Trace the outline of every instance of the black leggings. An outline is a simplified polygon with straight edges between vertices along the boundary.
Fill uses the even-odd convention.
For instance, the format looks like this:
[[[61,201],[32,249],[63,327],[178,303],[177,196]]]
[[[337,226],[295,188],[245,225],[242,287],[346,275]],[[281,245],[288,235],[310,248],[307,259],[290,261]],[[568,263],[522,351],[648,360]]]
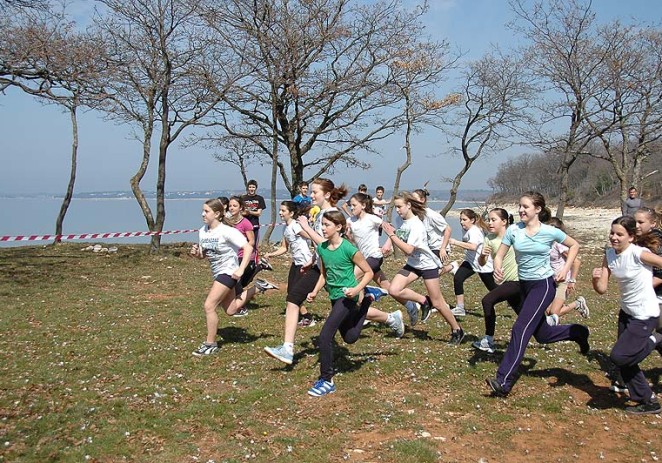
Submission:
[[[360,306],[352,299],[342,298],[332,301],[332,306],[331,311],[322,328],[319,339],[320,359],[320,378],[330,382],[333,377],[333,342],[336,332],[339,330],[343,339],[347,344],[353,344],[358,340],[372,299],[366,297],[362,301]]]
[[[454,293],[456,296],[464,294],[464,281],[476,273],[469,262],[465,261],[464,260],[454,275]],[[488,273],[478,273],[481,280],[487,289],[491,291],[497,287],[497,285],[494,280],[493,271]]]
[[[507,301],[517,314],[520,312],[521,296],[519,281],[505,281],[482,298],[482,305],[484,313],[485,334],[489,336],[494,336],[496,323],[496,318],[495,305],[500,302]]]

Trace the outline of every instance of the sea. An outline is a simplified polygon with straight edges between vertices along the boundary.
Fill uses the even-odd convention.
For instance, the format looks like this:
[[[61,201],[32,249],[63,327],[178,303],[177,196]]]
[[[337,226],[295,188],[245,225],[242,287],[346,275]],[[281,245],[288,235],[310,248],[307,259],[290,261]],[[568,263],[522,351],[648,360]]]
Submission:
[[[80,234],[146,232],[148,228],[139,206],[134,198],[127,195],[93,195],[88,197],[72,199],[64,221],[63,234]],[[55,222],[62,203],[62,198],[47,196],[36,197],[0,197],[0,247],[27,246],[35,246],[48,244],[53,241],[5,241],[6,237],[54,234]],[[166,217],[164,231],[198,230],[202,225],[201,212],[205,197],[171,197],[166,200]],[[111,243],[116,246],[123,244],[149,244],[150,236],[142,237],[91,239],[70,241],[84,243]],[[163,243],[186,242],[197,242],[197,232],[161,236]],[[461,231],[458,219],[449,215],[447,219],[453,230],[453,237],[461,239]],[[454,203],[454,210],[467,207],[475,208],[479,203],[475,200]],[[267,199],[267,209],[262,213],[261,224],[268,224],[271,212],[271,202]],[[428,205],[435,210],[441,210],[445,205],[447,200],[429,200]],[[277,242],[281,240],[283,227],[279,225],[273,231],[270,241]],[[149,199],[150,206],[155,210],[155,199]],[[276,204],[289,198],[276,199]],[[265,226],[261,235],[267,230]]]

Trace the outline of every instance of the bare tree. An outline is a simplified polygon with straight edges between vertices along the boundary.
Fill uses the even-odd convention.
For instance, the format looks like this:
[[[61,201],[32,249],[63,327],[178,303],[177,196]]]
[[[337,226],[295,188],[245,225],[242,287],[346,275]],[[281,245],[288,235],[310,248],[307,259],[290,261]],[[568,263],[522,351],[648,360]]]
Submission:
[[[56,104],[62,107],[69,113],[72,130],[72,141],[69,182],[56,221],[55,232],[56,242],[61,241],[59,237],[63,232],[63,223],[74,192],[77,169],[78,147],[78,129],[77,112],[80,107],[90,103],[96,97],[88,91],[91,85],[105,69],[103,50],[89,34],[75,30],[75,24],[68,20],[64,12],[47,9],[24,10],[9,23],[5,23],[3,28],[4,32],[0,38],[0,87],[14,86],[46,103]]]
[[[524,70],[525,66],[524,62],[495,51],[468,65],[467,69],[463,71],[462,106],[451,112],[451,119],[442,128],[459,140],[459,147],[455,148],[462,156],[464,164],[454,177],[446,179],[451,182],[450,199],[440,213],[445,214],[453,207],[462,180],[473,164],[482,156],[497,154],[513,144],[519,135],[520,127],[531,121],[527,105],[532,90]]]
[[[450,105],[457,104],[460,100],[460,96],[456,94],[447,96],[441,99],[437,97],[436,90],[449,69],[454,66],[458,58],[448,53],[448,43],[430,42],[417,44],[415,48],[408,48],[401,53],[402,58],[395,59],[391,65],[391,78],[392,86],[401,99],[404,134],[405,161],[397,167],[393,190],[394,195],[398,193],[402,175],[412,163],[413,159],[411,137],[425,125],[432,125]],[[392,205],[388,211],[389,221],[392,213]]]
[[[257,0],[250,2],[242,0],[228,0],[220,10],[215,2],[208,2],[205,18],[220,38],[227,40],[227,46],[249,63],[251,70],[232,90],[223,96],[225,104],[234,111],[220,115],[218,122],[223,131],[221,135],[250,140],[273,162],[287,189],[293,193],[298,182],[313,179],[332,171],[338,164],[358,168],[367,168],[370,164],[358,157],[360,152],[371,152],[371,143],[391,135],[402,122],[401,115],[391,110],[403,96],[391,91],[392,80],[391,65],[395,59],[405,59],[404,50],[415,49],[422,35],[423,27],[420,20],[424,7],[406,11],[400,0],[381,1],[369,4],[352,0]],[[284,149],[279,155],[272,140]]]
[[[591,128],[597,135],[603,150],[596,155],[609,161],[620,184],[620,197],[622,202],[626,199],[628,189],[631,185],[639,187],[645,175],[643,168],[652,152],[652,147],[657,146],[662,136],[662,30],[653,28],[645,28],[621,25],[618,21],[599,29],[600,42],[598,46],[606,51],[605,65],[601,69],[601,78],[604,83],[604,93],[595,100],[601,111],[587,121]]]
[[[536,2],[533,6],[522,0],[511,0],[510,4],[519,19],[511,25],[514,30],[524,35],[530,42],[524,53],[530,71],[535,77],[540,88],[533,95],[532,105],[539,110],[540,122],[531,126],[527,137],[531,144],[538,147],[544,152],[558,152],[562,156],[558,169],[560,173],[561,193],[558,199],[557,217],[562,218],[570,193],[569,177],[571,167],[582,153],[586,154],[587,148],[596,135],[586,122],[599,110],[593,100],[602,94],[602,81],[597,77],[606,58],[605,50],[596,47],[595,15],[591,9],[591,2],[558,0]]]
[[[204,26],[199,23],[198,1],[187,2],[175,0],[99,0],[106,8],[95,20],[96,29],[108,52],[114,71],[98,84],[108,96],[100,107],[112,120],[136,124],[136,136],[142,144],[142,162],[130,182],[132,190],[140,206],[150,231],[161,232],[165,221],[165,197],[166,163],[169,148],[186,129],[198,123],[219,103],[223,90],[217,87],[215,96],[208,89],[206,76],[210,74],[227,75],[230,65],[225,69],[209,67],[206,54],[214,55],[217,51],[207,37]],[[156,214],[155,217],[141,188],[141,181],[150,165],[153,136],[158,136],[158,157],[156,191]],[[160,235],[156,234],[151,239],[151,252],[157,252],[160,245]]]

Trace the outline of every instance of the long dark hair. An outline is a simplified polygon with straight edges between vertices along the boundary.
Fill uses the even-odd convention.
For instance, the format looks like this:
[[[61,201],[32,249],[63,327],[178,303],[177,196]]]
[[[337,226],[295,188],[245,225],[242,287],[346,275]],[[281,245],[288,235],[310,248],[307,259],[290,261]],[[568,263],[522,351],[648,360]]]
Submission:
[[[366,213],[370,214],[374,214],[373,209],[373,202],[371,196],[367,194],[363,193],[356,193],[349,198],[354,199],[358,202],[363,205]]]
[[[629,236],[634,237],[633,243],[643,247],[648,248],[651,252],[656,253],[662,243],[657,235],[653,233],[649,233],[639,236],[636,233],[636,220],[631,216],[622,216],[612,221],[612,225],[620,225],[625,229]]]

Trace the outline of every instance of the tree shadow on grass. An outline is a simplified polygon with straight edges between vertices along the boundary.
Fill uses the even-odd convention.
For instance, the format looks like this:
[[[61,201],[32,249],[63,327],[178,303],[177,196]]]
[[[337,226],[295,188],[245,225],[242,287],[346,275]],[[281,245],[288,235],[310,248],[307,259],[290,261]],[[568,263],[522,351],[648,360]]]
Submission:
[[[234,326],[225,326],[217,329],[217,334],[222,337],[223,343],[239,343],[243,344],[252,343],[262,338],[270,338],[274,335],[262,333],[259,335],[254,335],[242,327]]]
[[[378,361],[379,357],[392,356],[397,353],[389,351],[367,352],[351,352],[347,345],[340,345],[336,342],[333,347],[334,365],[334,371],[337,373],[347,373],[359,370],[364,364]],[[319,360],[319,350],[318,346],[319,336],[315,336],[309,341],[303,342],[300,349],[295,353],[292,365],[283,364],[278,368],[272,368],[272,371],[292,371],[302,359],[309,356],[316,356]],[[360,343],[359,339],[355,345]],[[318,360],[315,364],[320,364]]]
[[[544,378],[556,377],[556,381],[551,381],[550,386],[554,388],[569,385],[583,391],[591,397],[586,405],[592,408],[602,410],[617,408],[624,408],[625,404],[628,399],[626,395],[622,394],[616,394],[609,390],[609,386],[604,386],[596,385],[591,378],[584,374],[578,374],[563,368],[555,368],[533,371],[528,373],[528,376]]]

